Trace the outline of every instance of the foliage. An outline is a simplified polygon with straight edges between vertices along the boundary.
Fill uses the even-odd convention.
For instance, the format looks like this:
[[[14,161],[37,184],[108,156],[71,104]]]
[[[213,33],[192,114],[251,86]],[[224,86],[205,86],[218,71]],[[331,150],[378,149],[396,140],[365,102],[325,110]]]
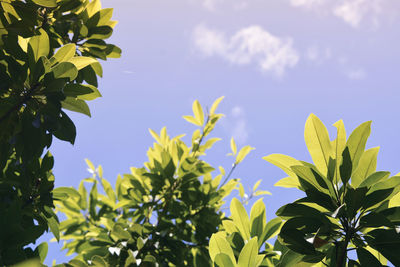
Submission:
[[[33,250],[26,246],[35,242],[37,238],[50,228],[58,240],[59,236],[58,218],[53,211],[53,201],[52,190],[54,186],[54,178],[52,171],[54,160],[48,149],[51,145],[53,136],[74,144],[76,133],[74,124],[65,112],[66,109],[83,113],[90,116],[90,111],[85,101],[94,99],[101,96],[97,88],[97,76],[102,76],[102,68],[97,59],[106,59],[110,57],[119,57],[120,49],[112,44],[108,44],[103,40],[110,37],[116,22],[111,20],[112,9],[102,9],[98,0],[7,0],[1,0],[0,6],[0,183],[0,266],[9,265],[34,256],[42,256],[47,249],[46,243]]]
[[[279,217],[273,219],[267,223],[266,220],[266,211],[263,199],[259,199],[253,206],[250,213],[250,220],[245,209],[239,200],[235,198],[230,203],[231,219],[222,221],[223,227],[217,233],[213,234],[210,241],[209,250],[210,256],[215,266],[226,267],[239,266],[237,267],[258,266],[275,266],[279,261],[279,255],[271,244],[265,241],[274,237],[278,234],[282,221]]]
[[[200,157],[220,138],[207,138],[217,122],[224,115],[214,113],[221,98],[213,104],[209,114],[205,115],[199,102],[195,101],[193,105],[194,116],[183,117],[201,128],[192,133],[190,145],[186,144],[182,139],[184,135],[171,138],[164,127],[159,134],[150,129],[150,133],[156,141],[147,153],[148,161],[140,168],[131,168],[131,172],[118,177],[114,189],[102,174],[102,167],[95,168],[91,162],[87,161],[92,177],[82,181],[78,189],[68,188],[56,188],[55,193],[60,201],[57,201],[58,210],[66,215],[67,219],[60,223],[61,239],[66,240],[64,249],[68,250],[68,254],[77,253],[74,262],[86,263],[92,262],[96,259],[103,262],[103,266],[152,266],[156,263],[163,266],[207,266],[211,264],[207,249],[211,235],[217,231],[226,215],[221,210],[224,200],[239,183],[238,179],[230,179],[233,168],[226,176],[223,168],[219,166],[219,172],[216,176],[212,175],[214,168]],[[246,145],[236,156],[234,167],[240,163],[252,148]],[[92,183],[89,194],[84,183]],[[262,194],[255,189],[255,194]]]
[[[317,263],[321,266],[383,266],[389,261],[396,266],[400,266],[400,255],[398,251],[400,244],[400,236],[398,232],[400,223],[400,176],[390,176],[390,172],[376,171],[378,147],[365,150],[366,143],[370,133],[370,122],[365,122],[355,129],[346,141],[346,132],[342,121],[338,121],[334,125],[337,129],[337,138],[331,142],[327,129],[315,115],[311,114],[305,125],[305,141],[314,164],[300,161],[285,155],[273,154],[263,158],[284,170],[288,176],[277,183],[278,186],[298,188],[306,193],[305,197],[295,201],[280,208],[276,214],[285,220],[279,235],[279,242],[289,248],[282,256],[281,261],[291,262],[291,264],[310,263]],[[348,254],[349,250],[356,250],[358,260],[349,259]]]

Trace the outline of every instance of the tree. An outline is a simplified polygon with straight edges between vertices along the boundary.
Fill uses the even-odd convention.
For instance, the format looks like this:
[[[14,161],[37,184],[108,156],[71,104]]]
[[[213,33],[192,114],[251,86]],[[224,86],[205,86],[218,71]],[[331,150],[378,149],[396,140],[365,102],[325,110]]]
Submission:
[[[74,124],[65,112],[66,109],[82,113],[91,116],[86,100],[91,100],[101,96],[97,88],[97,76],[102,76],[102,68],[97,59],[105,59],[120,56],[120,48],[103,41],[111,36],[116,22],[111,20],[112,9],[101,9],[100,0],[2,0],[0,16],[0,200],[0,265],[10,265],[29,258],[41,256],[48,246],[44,244],[33,250],[26,246],[35,242],[37,238],[50,228],[54,235],[59,240],[59,229],[58,220],[53,210],[53,197],[54,178],[52,171],[54,160],[48,149],[51,145],[53,136],[62,140],[74,143],[76,131]]]
[[[281,261],[290,261],[295,264],[302,262],[313,263],[319,266],[385,266],[388,260],[396,266],[400,266],[400,256],[398,252],[400,244],[400,235],[398,231],[400,224],[400,176],[390,176],[390,172],[376,171],[378,148],[365,149],[367,140],[370,134],[370,128],[371,122],[365,122],[355,129],[346,141],[346,134],[343,122],[338,120],[334,125],[337,129],[337,138],[331,142],[327,129],[315,115],[311,114],[308,119],[305,126],[305,141],[314,164],[300,161],[285,155],[275,154],[264,157],[267,161],[281,168],[289,176],[277,182],[277,186],[298,188],[306,193],[305,197],[284,206],[279,209],[276,214],[285,220],[279,235],[279,242],[290,249],[282,256]],[[356,250],[358,260],[348,258],[349,250]]]
[[[225,215],[221,208],[226,197],[239,185],[239,179],[230,179],[233,170],[253,148],[245,146],[237,153],[236,144],[232,141],[232,153],[235,157],[235,162],[229,174],[221,167],[216,175],[211,174],[215,169],[203,159],[207,152],[219,138],[207,138],[222,115],[214,113],[222,97],[212,105],[209,113],[205,115],[198,101],[193,104],[194,116],[184,116],[185,119],[199,127],[193,132],[189,146],[182,139],[184,135],[170,137],[164,127],[159,134],[149,130],[156,143],[147,151],[148,161],[140,168],[130,168],[131,172],[118,177],[114,188],[102,175],[102,166],[95,167],[91,162],[87,161],[93,176],[82,181],[78,189],[68,188],[56,188],[55,193],[60,200],[56,202],[58,210],[66,215],[67,219],[60,224],[61,239],[68,241],[63,248],[68,250],[68,254],[76,253],[74,260],[69,262],[83,265],[96,260],[103,266],[153,266],[157,263],[163,266],[211,266],[211,260],[208,253],[208,245],[212,234],[216,232],[223,222]],[[269,192],[257,191],[257,184],[252,195],[261,195]],[[92,184],[89,195],[84,183]]]

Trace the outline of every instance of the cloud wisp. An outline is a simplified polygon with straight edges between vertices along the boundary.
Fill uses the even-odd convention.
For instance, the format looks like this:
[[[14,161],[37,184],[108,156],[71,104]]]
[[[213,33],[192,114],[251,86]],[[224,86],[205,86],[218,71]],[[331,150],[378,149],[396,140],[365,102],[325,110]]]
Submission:
[[[227,38],[225,33],[217,30],[211,29],[203,25],[198,25],[193,32],[193,40],[196,50],[200,52],[205,56],[216,56],[220,57],[234,65],[246,65],[254,63],[258,65],[259,69],[263,72],[269,72],[279,77],[283,76],[288,68],[292,68],[299,62],[299,54],[293,47],[293,42],[291,38],[281,38],[273,35],[258,25],[249,26],[241,29],[231,36]]]
[[[379,27],[379,21],[381,16],[384,12],[384,4],[385,4],[383,0],[290,0],[290,4],[295,7],[301,7],[318,11],[324,11],[328,10],[331,14],[339,18],[354,28],[359,28],[363,22],[372,23],[373,28]]]

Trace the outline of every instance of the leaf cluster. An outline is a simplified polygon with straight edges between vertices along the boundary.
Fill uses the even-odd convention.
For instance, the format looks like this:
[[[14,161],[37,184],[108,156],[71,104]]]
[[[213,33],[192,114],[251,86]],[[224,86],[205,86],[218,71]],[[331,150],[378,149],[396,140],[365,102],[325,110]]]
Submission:
[[[354,130],[347,140],[344,126],[342,120],[334,124],[337,129],[337,137],[331,141],[327,129],[313,113],[307,120],[305,128],[305,140],[314,164],[300,161],[285,155],[275,154],[264,157],[267,161],[281,168],[289,176],[277,182],[278,186],[297,188],[305,192],[306,196],[294,202],[281,207],[276,214],[285,220],[279,235],[279,242],[291,249],[283,255],[281,260],[299,264],[303,262],[314,264],[334,266],[384,266],[388,260],[395,265],[400,265],[400,258],[397,252],[400,244],[400,236],[397,230],[400,223],[400,209],[399,204],[400,180],[399,176],[390,176],[389,172],[376,171],[378,147],[365,150],[367,140],[370,134],[370,122],[363,123]],[[359,260],[349,259],[347,251],[355,249]]]
[[[111,36],[115,22],[111,21],[112,9],[102,9],[99,0],[78,0],[1,0],[0,5],[0,169],[0,215],[0,265],[9,265],[41,254],[37,251],[25,246],[35,242],[39,236],[49,229],[58,237],[58,220],[53,211],[53,196],[54,178],[52,171],[54,159],[48,151],[54,137],[74,144],[76,133],[75,125],[66,113],[66,109],[83,113],[90,116],[89,108],[85,101],[94,99],[101,96],[97,88],[97,78],[102,75],[102,67],[98,60],[113,57],[119,57],[120,49],[104,40]]]

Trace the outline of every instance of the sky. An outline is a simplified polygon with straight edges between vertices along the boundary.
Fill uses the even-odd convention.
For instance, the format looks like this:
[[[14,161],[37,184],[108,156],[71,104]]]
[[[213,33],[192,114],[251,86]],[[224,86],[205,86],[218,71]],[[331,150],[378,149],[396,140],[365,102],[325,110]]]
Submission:
[[[304,142],[304,124],[309,114],[314,113],[326,124],[333,138],[334,128],[332,124],[343,118],[348,133],[364,121],[372,120],[372,132],[367,147],[381,146],[378,158],[378,170],[387,170],[395,174],[400,172],[399,152],[400,112],[399,108],[400,90],[400,51],[400,0],[168,0],[103,0],[103,7],[114,7],[114,18],[119,22],[110,41],[122,48],[122,57],[103,62],[104,76],[98,83],[103,97],[89,103],[93,118],[71,113],[77,128],[76,145],[54,140],[51,150],[55,158],[56,186],[78,186],[81,179],[90,177],[83,159],[88,158],[96,165],[101,164],[106,178],[114,183],[118,174],[128,173],[131,166],[140,167],[146,160],[146,150],[154,143],[147,129],[158,131],[165,125],[171,135],[190,133],[197,128],[183,120],[181,116],[191,114],[191,103],[197,98],[205,107],[221,96],[226,96],[218,110],[226,115],[216,127],[213,136],[222,138],[204,159],[214,165],[229,169],[233,159],[225,155],[230,152],[229,139],[234,136],[239,146],[250,145],[256,148],[237,168],[233,177],[241,179],[245,187],[251,187],[259,179],[263,179],[259,189],[271,191],[272,195],[264,198],[269,219],[275,217],[274,213],[281,206],[303,196],[294,189],[279,188],[272,186],[285,175],[281,170],[265,161],[261,157],[274,153],[286,154],[301,160],[311,161]],[[59,252],[62,244],[52,243],[46,261],[49,265],[54,258],[59,263],[66,261],[65,252]],[[42,241],[48,240],[53,236],[49,234],[42,237]]]

